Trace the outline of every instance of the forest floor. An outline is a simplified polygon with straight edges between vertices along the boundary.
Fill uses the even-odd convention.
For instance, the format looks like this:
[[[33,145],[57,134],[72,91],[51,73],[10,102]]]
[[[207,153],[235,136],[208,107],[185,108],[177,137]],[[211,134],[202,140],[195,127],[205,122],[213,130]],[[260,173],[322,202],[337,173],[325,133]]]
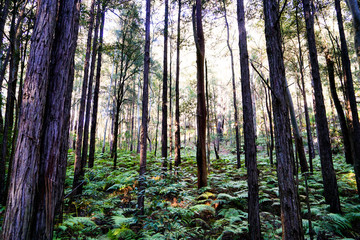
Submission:
[[[55,226],[54,239],[154,239],[248,239],[247,212],[247,176],[245,167],[236,170],[236,156],[226,149],[222,151],[221,160],[211,159],[210,173],[208,180],[209,186],[198,190],[197,186],[195,150],[191,148],[183,148],[182,153],[182,163],[179,169],[173,169],[164,173],[161,169],[162,160],[149,152],[147,166],[147,182],[145,206],[145,215],[139,215],[136,209],[137,199],[137,187],[139,154],[123,151],[119,153],[117,169],[113,170],[113,163],[108,154],[97,153],[94,169],[86,169],[85,183],[82,196],[70,200],[70,196],[65,198],[63,222]],[[337,174],[343,214],[336,214],[330,213],[322,195],[323,189],[320,167],[320,163],[318,157],[314,159],[314,174],[308,177],[308,182],[310,194],[311,219],[314,235],[325,239],[360,239],[360,203],[357,197],[355,178],[352,167],[346,164],[343,155],[334,155],[334,164]],[[269,159],[265,152],[258,152],[260,212],[262,235],[264,239],[281,239],[281,224],[279,194],[275,167],[270,166]],[[304,230],[306,239],[310,239],[309,232],[309,216],[306,205],[306,191],[304,177],[299,175],[298,180]],[[65,184],[65,197],[71,192],[73,173],[74,154],[70,149],[67,176]],[[2,219],[3,209],[0,213]]]

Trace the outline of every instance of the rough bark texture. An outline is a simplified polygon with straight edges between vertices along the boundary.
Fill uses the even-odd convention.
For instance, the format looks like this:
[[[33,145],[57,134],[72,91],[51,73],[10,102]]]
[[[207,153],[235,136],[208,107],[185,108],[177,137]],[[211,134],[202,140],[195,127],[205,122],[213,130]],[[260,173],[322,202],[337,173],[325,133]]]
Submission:
[[[100,86],[101,71],[102,57],[103,31],[104,33],[105,11],[105,7],[103,4],[102,8],[101,17],[101,24],[100,31],[99,44],[98,53],[96,78],[94,91],[93,108],[92,117],[91,128],[90,137],[89,156],[89,160],[88,164],[89,168],[92,168],[94,164],[95,156],[96,131],[97,119],[98,106],[98,102]]]
[[[71,95],[73,83],[73,64],[77,40],[80,11],[80,2],[72,0],[65,0],[60,3],[60,10],[55,35],[54,46],[52,51],[48,90],[47,94],[45,114],[41,147],[40,173],[35,201],[35,212],[37,213],[32,228],[31,239],[52,239],[53,233],[53,223],[55,215],[59,211],[62,201],[67,162],[68,143]]]
[[[32,42],[30,50],[29,61],[26,78],[24,83],[23,106],[20,118],[19,131],[11,181],[8,198],[5,219],[3,226],[2,239],[31,239],[32,230],[32,226],[36,212],[34,208],[36,200],[35,197],[38,191],[37,184],[39,180],[40,160],[40,148],[48,83],[49,69],[53,39],[53,35],[55,31],[57,10],[57,0],[45,0],[40,2],[38,9],[37,18],[32,38]]]
[[[163,85],[162,106],[162,124],[161,145],[161,150],[163,161],[163,168],[167,168],[167,155],[168,157],[167,148],[167,114],[167,93],[168,87],[167,83],[168,79],[167,61],[168,49],[168,0],[165,0],[165,14],[164,41],[164,45],[163,66]]]
[[[342,135],[346,160],[347,163],[352,162],[353,162],[351,150],[351,141],[350,139],[349,130],[347,126],[346,119],[343,109],[336,90],[334,68],[334,63],[331,58],[330,54],[326,54],[326,60],[329,79],[329,83],[331,94],[337,113],[340,124]]]
[[[330,206],[330,212],[341,212],[338,190],[336,178],[332,160],[331,144],[330,142],[328,125],[327,121],[321,82],[317,57],[317,53],[314,30],[313,25],[314,27],[313,15],[310,9],[310,0],[303,0],[304,12],[306,27],[310,59],[312,77],[315,101],[315,117],[317,129],[320,157],[322,169],[322,175],[323,179],[325,200]]]
[[[234,61],[233,52],[230,43],[230,31],[228,22],[227,18],[227,14],[225,1],[223,1],[224,11],[225,22],[227,31],[227,46],[230,53],[231,62],[232,80],[233,96],[234,114],[234,118],[236,138],[236,144],[237,164],[237,168],[241,168],[240,153],[240,137],[239,128],[238,117],[237,102],[236,89],[235,78]]]
[[[86,93],[88,86],[89,63],[90,59],[91,49],[91,43],[94,21],[94,16],[95,0],[92,1],[89,14],[90,16],[88,22],[89,29],[88,31],[86,52],[84,66],[84,74],[82,87],[81,94],[79,112],[79,118],[77,126],[77,134],[75,156],[73,186],[74,193],[75,195],[81,192],[82,186],[81,188],[82,181],[81,177],[84,166],[85,167],[82,163],[82,154],[81,156],[83,139],[84,124],[84,120],[86,101]]]
[[[294,180],[294,167],[291,158],[291,150],[288,145],[291,142],[289,116],[288,108],[285,100],[286,92],[286,87],[285,70],[282,52],[281,37],[279,18],[279,10],[278,1],[274,0],[264,0],[265,30],[267,52],[269,64],[271,88],[272,88],[272,100],[273,107],[276,145],[277,167],[277,171],[279,186],[281,208],[282,230],[282,238],[291,240],[298,239],[304,239],[300,214],[300,207],[297,195],[297,189]]]
[[[254,122],[252,121],[253,111],[254,111],[252,102],[250,84],[249,63],[249,59],[247,47],[247,32],[246,34],[244,7],[243,0],[237,0],[237,14],[238,20],[239,40],[241,75],[242,96],[243,108],[244,135],[245,145],[245,156],[247,164],[248,186],[248,216],[250,239],[261,239],[261,231],[259,211],[259,198],[258,194],[259,190],[258,183],[258,175],[256,153],[255,133],[254,128]]]
[[[151,5],[150,0],[146,0],[146,10],[145,33],[145,38],[144,61],[144,65],[143,86],[143,90],[142,113],[142,121],[140,141],[140,161],[139,182],[138,205],[138,207],[141,213],[145,213],[144,212],[145,185],[146,161],[147,143],[148,127],[147,119],[148,115],[148,87],[150,59],[150,11]]]
[[[197,150],[196,154],[198,173],[197,171],[198,181],[198,188],[207,186],[207,172],[206,149],[206,115],[205,88],[204,84],[205,80],[204,75],[205,44],[203,29],[202,24],[202,7],[201,0],[196,0],[196,5],[193,9],[193,23],[194,35],[196,46],[197,68]]]
[[[181,0],[178,0],[178,15],[177,36],[177,46],[176,69],[175,90],[175,143],[175,166],[179,166],[181,162],[181,158],[180,151],[181,147],[180,132],[180,113],[179,92],[180,70],[180,35],[181,31],[180,27],[181,19]]]
[[[352,123],[354,131],[353,134],[354,147],[355,151],[354,167],[355,173],[358,193],[360,197],[360,126],[357,107],[356,98],[354,90],[352,75],[351,70],[351,65],[349,57],[343,25],[341,10],[340,5],[340,0],[335,0],[335,8],[336,8],[339,31],[341,43],[341,56],[343,69],[345,73],[344,79],[344,83],[346,88],[346,94],[348,99],[349,99],[351,111],[352,119]],[[360,46],[356,49],[358,54]]]

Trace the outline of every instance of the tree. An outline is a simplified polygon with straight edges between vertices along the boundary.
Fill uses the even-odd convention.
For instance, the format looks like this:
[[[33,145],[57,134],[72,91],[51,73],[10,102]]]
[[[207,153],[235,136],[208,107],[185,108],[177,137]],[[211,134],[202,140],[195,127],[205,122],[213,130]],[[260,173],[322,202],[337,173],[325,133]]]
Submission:
[[[332,160],[331,146],[325,108],[320,75],[319,70],[319,66],[317,58],[317,53],[314,30],[314,16],[310,9],[310,0],[303,0],[303,5],[306,27],[307,36],[310,59],[312,79],[315,101],[314,100],[315,108],[315,117],[318,135],[318,139],[323,180],[324,188],[324,194],[326,202],[330,205],[330,211],[337,213],[341,212],[338,190],[336,178]]]
[[[289,113],[285,98],[286,94],[286,87],[285,70],[282,51],[280,24],[279,20],[280,18],[278,1],[272,0],[263,0],[265,20],[265,32],[267,52],[269,65],[272,94],[272,98],[274,121],[276,145],[277,171],[279,186],[282,222],[282,229],[283,239],[304,239],[300,211],[300,207],[297,194],[297,189],[294,180],[294,171],[289,144],[291,141],[290,132]]]
[[[78,124],[77,125],[77,134],[75,154],[74,172],[73,185],[73,190],[75,195],[81,193],[82,189],[82,178],[85,164],[82,160],[82,154],[81,156],[83,139],[84,124],[84,120],[86,101],[86,93],[88,86],[88,82],[89,66],[91,50],[91,42],[94,22],[94,18],[95,0],[92,0],[89,15],[88,24],[89,28],[87,38],[86,49],[86,53],[84,67],[84,72],[83,81],[81,93]]]
[[[102,59],[103,43],[103,36],[105,20],[105,14],[106,4],[102,2],[101,21],[100,32],[98,52],[97,66],[96,73],[96,78],[94,91],[93,108],[91,124],[90,144],[89,149],[89,160],[88,164],[89,168],[92,168],[94,164],[95,156],[95,152],[96,132],[97,118],[98,106],[98,102],[100,86],[101,70]]]
[[[353,27],[355,31],[354,40],[354,45],[357,56],[357,60],[360,67],[360,11],[359,7],[358,2],[357,0],[346,0],[347,5],[349,8],[351,12],[353,19]]]
[[[355,152],[354,167],[356,178],[357,187],[359,196],[360,196],[360,126],[356,98],[354,90],[352,75],[351,70],[351,65],[349,57],[347,45],[344,31],[341,11],[340,4],[340,0],[335,0],[335,5],[337,16],[340,37],[341,45],[341,57],[343,69],[345,73],[344,79],[344,83],[346,88],[346,92],[347,98],[350,104],[351,112],[351,120],[349,124],[353,129],[353,136],[352,134],[353,139]],[[357,54],[360,49],[357,47]]]
[[[150,0],[146,0],[146,10],[145,33],[145,39],[144,62],[143,85],[142,115],[142,118],[140,146],[140,161],[139,182],[138,205],[138,207],[142,214],[144,213],[145,184],[146,162],[147,145],[148,125],[147,121],[148,115],[148,89],[149,77],[150,55],[150,11],[151,5]]]
[[[167,140],[167,133],[168,135],[167,128],[167,115],[168,117],[167,110],[167,93],[168,87],[167,83],[168,79],[168,72],[167,68],[168,62],[167,63],[168,47],[168,0],[165,0],[165,7],[164,38],[164,45],[163,66],[163,85],[162,106],[162,123],[161,146],[161,150],[163,161],[163,168],[167,169],[167,155],[168,157],[167,148],[168,145]]]
[[[52,239],[54,215],[62,196],[65,176],[66,162],[63,152],[67,152],[67,144],[58,144],[67,140],[69,125],[71,94],[73,74],[71,67],[74,63],[73,59],[76,46],[80,5],[78,1],[65,0],[58,5],[56,0],[44,0],[38,6],[37,18],[31,44],[28,68],[24,84],[23,106],[19,121],[19,130],[12,174],[5,220],[3,226],[2,239]]]
[[[198,188],[207,186],[207,172],[206,149],[206,111],[205,93],[204,80],[205,82],[204,73],[205,45],[204,35],[203,31],[202,20],[202,7],[201,0],[196,0],[196,4],[193,8],[193,14],[192,16],[194,37],[196,46],[197,72],[197,131],[196,156],[198,172],[197,174],[198,180]]]
[[[176,60],[176,69],[175,90],[175,102],[176,100],[175,107],[175,166],[179,166],[181,162],[180,148],[181,144],[180,135],[180,113],[179,92],[180,70],[180,35],[181,31],[180,27],[181,21],[181,0],[178,0],[178,14],[177,35],[177,41],[176,45],[177,45],[176,51],[177,55]]]
[[[247,45],[247,35],[245,25],[245,14],[243,0],[237,0],[237,14],[238,20],[239,40],[241,75],[242,96],[243,108],[243,114],[245,146],[245,156],[247,164],[248,184],[248,216],[250,239],[261,239],[261,231],[259,211],[259,198],[258,194],[259,190],[258,183],[258,175],[256,153],[255,132],[253,118],[252,120],[253,112],[250,85],[249,65]]]
[[[239,131],[238,114],[237,106],[236,87],[235,80],[234,61],[233,52],[231,47],[230,44],[230,31],[228,22],[227,18],[227,14],[225,0],[223,0],[224,11],[224,15],[227,32],[227,46],[230,53],[231,62],[232,82],[233,95],[234,113],[234,118],[236,137],[235,135],[236,140],[236,144],[237,164],[237,168],[241,168],[240,155],[240,135]]]

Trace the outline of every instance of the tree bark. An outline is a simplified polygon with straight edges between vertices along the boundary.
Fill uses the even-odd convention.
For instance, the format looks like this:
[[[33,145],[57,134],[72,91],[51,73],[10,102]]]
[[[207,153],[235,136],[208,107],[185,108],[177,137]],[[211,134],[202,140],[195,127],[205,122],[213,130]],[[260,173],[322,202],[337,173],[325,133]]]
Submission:
[[[353,25],[355,33],[354,38],[354,46],[357,56],[357,60],[360,67],[360,11],[359,7],[358,2],[357,0],[346,0],[347,5],[349,8],[352,15],[353,21]]]
[[[89,63],[90,59],[91,49],[91,44],[92,36],[94,21],[94,16],[95,0],[92,0],[89,15],[88,25],[89,27],[86,46],[86,51],[84,67],[84,74],[81,94],[79,112],[79,118],[77,126],[77,134],[75,156],[73,186],[74,193],[75,195],[81,193],[82,189],[81,185],[83,180],[81,176],[83,176],[82,172],[84,167],[85,167],[82,161],[82,147],[83,139],[84,123],[84,119],[86,102],[86,93],[88,86]]]
[[[248,188],[248,218],[250,238],[253,239],[262,239],[261,234],[261,229],[259,211],[259,199],[258,174],[256,154],[255,132],[254,123],[252,120],[253,112],[254,111],[252,101],[250,84],[249,63],[249,59],[247,47],[247,34],[245,24],[245,14],[243,0],[237,0],[237,12],[239,36],[240,61],[241,69],[241,81],[242,91],[243,113],[244,131],[245,149],[245,156],[247,164]]]
[[[194,37],[196,46],[197,68],[197,145],[197,149],[196,154],[198,173],[197,171],[198,183],[198,188],[201,188],[207,186],[207,171],[206,148],[206,104],[205,100],[204,73],[205,46],[204,36],[202,22],[202,5],[201,0],[196,0],[196,4],[193,8],[193,23]]]
[[[177,36],[177,47],[176,70],[175,91],[175,102],[176,100],[175,107],[175,159],[175,166],[179,166],[181,163],[181,156],[180,151],[181,147],[180,132],[180,113],[179,92],[180,70],[180,37],[181,31],[180,27],[181,23],[181,0],[178,0],[178,15]]]
[[[274,119],[276,142],[277,171],[279,186],[281,208],[282,230],[282,239],[304,239],[300,211],[300,205],[298,200],[297,191],[294,180],[294,171],[293,162],[291,159],[291,150],[289,146],[291,142],[289,117],[289,113],[285,98],[286,94],[286,87],[285,70],[282,52],[281,36],[279,18],[280,20],[278,0],[264,0],[265,30],[266,42],[270,73],[270,79],[272,91],[272,100],[274,115]]]
[[[352,122],[348,123],[353,126],[353,139],[355,152],[354,167],[355,175],[357,186],[359,197],[360,195],[360,126],[357,107],[356,98],[354,90],[352,75],[351,70],[351,65],[349,57],[343,25],[341,10],[340,5],[340,0],[335,0],[335,6],[336,10],[339,29],[340,38],[341,42],[341,56],[343,69],[345,73],[344,79],[344,83],[346,88],[346,92],[347,98],[350,103]],[[356,48],[357,53],[360,52],[360,42],[358,48]]]
[[[311,68],[315,101],[315,117],[317,129],[322,173],[324,188],[324,194],[326,202],[330,205],[330,211],[337,213],[341,212],[340,202],[339,198],[337,182],[333,165],[331,147],[328,125],[326,115],[326,111],[323,98],[321,81],[317,56],[316,42],[315,40],[313,15],[310,9],[310,0],[303,0],[304,12],[306,27],[309,51]]]
[[[77,32],[76,21],[69,16],[75,16],[80,9],[73,0],[61,2],[57,26],[56,24],[58,8],[57,0],[44,0],[39,3],[36,21],[30,51],[29,62],[24,85],[23,105],[19,121],[19,134],[14,161],[6,213],[6,218],[3,226],[2,239],[52,239],[52,223],[58,195],[62,190],[66,164],[62,165],[57,162],[60,148],[58,137],[67,132],[69,128],[59,128],[63,123],[64,112],[58,109],[63,105],[65,98],[60,94],[68,91],[70,65],[64,63],[69,63],[74,55],[76,44],[76,37],[71,37]],[[54,120],[55,116],[60,116],[59,119]],[[56,114],[49,115],[49,111]]]
[[[228,22],[227,18],[227,14],[225,0],[223,0],[224,12],[225,21],[227,32],[227,46],[230,53],[231,62],[232,82],[233,97],[234,111],[234,115],[236,138],[236,146],[237,164],[237,168],[241,168],[240,153],[240,137],[238,119],[237,101],[236,92],[235,76],[234,65],[234,60],[233,53],[232,49],[230,45],[230,31]]]
[[[145,39],[144,62],[144,72],[143,79],[144,77],[143,88],[142,113],[141,137],[140,144],[140,161],[139,182],[138,203],[138,207],[141,213],[144,214],[144,209],[145,187],[146,175],[145,177],[146,169],[146,160],[147,144],[148,126],[147,122],[148,118],[148,87],[150,59],[150,13],[151,5],[150,0],[146,0],[146,10],[145,33]]]
[[[167,91],[168,87],[167,83],[168,79],[167,61],[168,49],[168,0],[165,0],[165,20],[164,25],[165,23],[164,32],[164,46],[163,67],[163,85],[162,106],[162,125],[161,146],[161,150],[163,161],[162,167],[166,170],[168,165],[167,160],[168,155],[167,150],[167,115],[168,117],[167,110]]]
[[[98,102],[100,86],[101,71],[102,57],[102,53],[103,35],[104,31],[105,15],[105,10],[106,6],[105,3],[102,3],[101,20],[100,35],[99,40],[98,53],[97,66],[96,79],[94,91],[93,108],[91,127],[90,141],[89,152],[89,160],[88,164],[89,168],[92,168],[94,164],[95,156],[96,131],[97,119],[98,106]],[[100,2],[98,7],[100,8]]]

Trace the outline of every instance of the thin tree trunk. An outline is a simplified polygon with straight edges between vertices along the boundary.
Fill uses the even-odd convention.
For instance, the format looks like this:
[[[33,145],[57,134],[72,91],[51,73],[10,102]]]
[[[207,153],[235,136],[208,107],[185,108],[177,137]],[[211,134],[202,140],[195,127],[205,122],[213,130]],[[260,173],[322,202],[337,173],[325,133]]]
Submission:
[[[175,91],[175,102],[176,100],[175,107],[175,159],[175,166],[179,166],[181,163],[181,158],[180,151],[181,147],[180,132],[180,113],[179,92],[180,70],[180,35],[181,31],[180,27],[181,19],[181,0],[178,0],[178,15],[177,36],[177,51],[176,66],[176,70]]]
[[[196,45],[197,69],[197,144],[196,142],[197,148],[196,154],[198,173],[198,188],[201,188],[207,186],[207,174],[206,145],[206,104],[205,100],[204,73],[205,46],[204,36],[202,22],[202,5],[201,0],[196,0],[196,4],[193,8],[193,23],[194,37]]]
[[[168,165],[167,160],[168,155],[167,150],[167,114],[167,92],[168,84],[167,86],[168,76],[167,68],[168,40],[168,0],[165,0],[165,14],[164,41],[164,46],[163,67],[163,85],[162,106],[162,130],[161,141],[162,145],[161,150],[163,161],[162,167],[166,170]]]
[[[94,16],[95,0],[92,0],[89,15],[88,25],[89,27],[87,39],[87,43],[84,67],[84,74],[81,94],[79,112],[79,118],[77,126],[77,136],[75,154],[74,172],[73,185],[73,190],[75,195],[81,193],[82,189],[81,185],[83,180],[81,176],[83,176],[83,170],[85,166],[82,161],[82,153],[81,155],[83,139],[84,124],[84,120],[86,101],[86,93],[88,86],[89,63],[90,59],[91,49],[91,44],[92,36],[94,21]]]
[[[341,57],[342,61],[343,69],[345,73],[344,81],[346,89],[346,94],[350,104],[352,119],[352,123],[349,124],[353,126],[353,139],[355,151],[354,167],[355,175],[357,186],[359,197],[360,195],[360,126],[356,98],[354,90],[352,75],[351,70],[351,65],[349,57],[348,52],[345,35],[343,27],[342,14],[341,15],[340,0],[335,0],[335,6],[336,10],[340,36],[341,44]],[[358,53],[360,47],[356,49],[357,53]]]
[[[236,138],[236,144],[237,164],[237,168],[241,168],[240,153],[240,137],[238,119],[237,101],[236,92],[235,76],[234,65],[234,60],[233,53],[232,49],[230,45],[230,31],[228,22],[227,18],[227,14],[225,0],[223,0],[224,12],[225,22],[227,30],[227,46],[230,53],[231,62],[232,82],[233,97],[234,111],[234,115]]]
[[[207,125],[207,152],[208,168],[208,172],[210,172],[210,160],[211,148],[210,143],[211,145],[210,132],[210,113],[209,92],[208,75],[208,71],[207,62],[205,59],[205,81],[206,87],[205,85],[206,95],[206,108],[208,109],[207,114],[207,120],[208,118]]]
[[[145,39],[144,62],[144,75],[143,89],[142,112],[142,122],[141,131],[140,154],[140,161],[139,182],[138,203],[138,207],[141,213],[144,214],[145,184],[146,178],[145,174],[146,172],[146,160],[147,144],[148,126],[147,122],[148,114],[148,84],[149,76],[150,54],[150,9],[151,7],[150,0],[146,0],[146,10],[145,33]]]
[[[340,100],[339,100],[337,92],[336,92],[334,68],[334,63],[331,58],[330,54],[326,54],[326,60],[329,79],[329,84],[332,98],[338,115],[338,117],[340,124],[344,146],[344,150],[345,154],[346,162],[349,163],[353,162],[351,147],[351,143],[349,130],[346,123],[346,119]]]
[[[305,85],[304,76],[304,71],[303,58],[301,45],[300,34],[299,24],[298,13],[298,3],[296,6],[296,18],[297,36],[299,52],[299,67],[301,79],[301,88],[299,84],[299,87],[301,91],[304,103],[305,120],[306,124],[307,136],[308,145],[309,159],[310,171],[313,172],[313,158],[315,158],[315,153],[312,135],[311,128],[309,113],[307,102]]]
[[[100,86],[101,71],[102,57],[102,51],[103,37],[105,18],[105,12],[106,4],[102,2],[101,21],[100,34],[98,52],[97,66],[96,79],[94,91],[93,108],[91,127],[91,133],[89,151],[89,162],[88,164],[89,168],[92,168],[94,164],[95,156],[96,131],[97,119],[98,106],[98,102]],[[100,3],[98,7],[100,8]]]
[[[324,188],[324,194],[326,202],[330,205],[330,211],[337,213],[341,212],[340,202],[339,198],[337,182],[333,165],[331,147],[328,125],[326,115],[326,111],[323,98],[321,81],[317,56],[316,42],[315,40],[313,15],[310,9],[310,0],[303,0],[304,12],[309,50],[312,76],[315,101],[315,117],[317,129],[322,173]]]
[[[274,120],[276,140],[277,171],[279,186],[281,208],[282,232],[282,238],[291,240],[300,239],[304,239],[300,211],[300,206],[297,195],[297,191],[294,180],[294,173],[293,162],[291,159],[291,151],[289,144],[291,141],[290,132],[289,113],[285,98],[286,94],[286,88],[285,70],[282,52],[281,37],[279,18],[279,8],[278,1],[274,0],[263,0],[265,20],[265,34],[270,73],[270,79],[272,91],[272,100],[274,115]]]
[[[247,47],[247,36],[245,24],[245,14],[243,0],[237,0],[237,15],[238,19],[239,41],[240,54],[241,74],[242,97],[243,107],[244,136],[245,142],[245,156],[247,164],[248,188],[248,218],[250,238],[253,239],[261,239],[261,231],[259,211],[259,198],[258,194],[259,190],[258,183],[258,173],[256,155],[255,130],[253,120],[252,122],[253,110],[254,112],[251,95],[248,52]]]
[[[93,83],[96,61],[96,57],[98,50],[98,43],[99,29],[101,18],[101,7],[100,0],[97,4],[97,8],[96,21],[95,25],[93,42],[92,51],[90,71],[88,86],[88,91],[87,95],[86,108],[84,128],[83,142],[82,155],[82,160],[81,158],[83,168],[85,168],[87,162],[88,154],[89,138],[89,134],[90,120],[93,90]],[[82,172],[81,178],[85,177],[84,176],[84,169],[80,172]],[[82,189],[81,187],[78,192],[81,193]],[[100,71],[101,69],[101,59],[100,61]]]

